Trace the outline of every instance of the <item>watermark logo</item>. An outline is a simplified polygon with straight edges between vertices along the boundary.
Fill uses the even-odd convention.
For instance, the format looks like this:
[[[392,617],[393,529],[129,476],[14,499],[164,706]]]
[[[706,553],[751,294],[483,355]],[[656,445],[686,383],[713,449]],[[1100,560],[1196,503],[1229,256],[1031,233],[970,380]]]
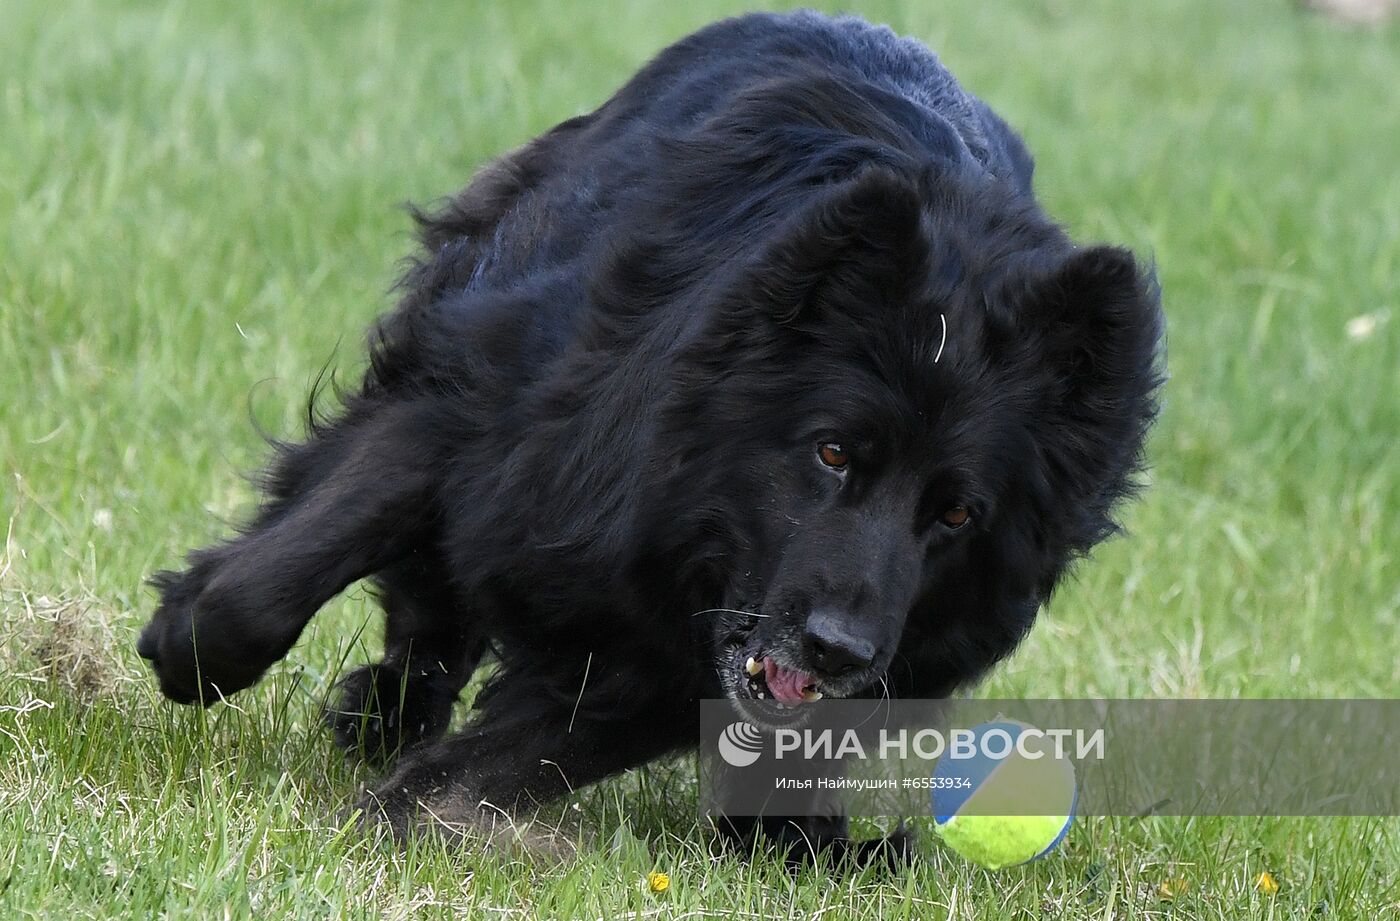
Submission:
[[[1028,817],[1177,815],[1182,816],[1400,816],[1400,762],[1391,751],[1400,732],[1400,698],[1331,700],[997,700],[831,699],[791,714],[754,700],[738,711],[729,699],[700,702],[699,802],[707,814],[737,816],[1015,816]]]
[[[763,737],[758,729],[746,721],[736,721],[728,725],[718,737],[718,751],[725,762],[734,767],[746,767],[756,762],[761,754]]]

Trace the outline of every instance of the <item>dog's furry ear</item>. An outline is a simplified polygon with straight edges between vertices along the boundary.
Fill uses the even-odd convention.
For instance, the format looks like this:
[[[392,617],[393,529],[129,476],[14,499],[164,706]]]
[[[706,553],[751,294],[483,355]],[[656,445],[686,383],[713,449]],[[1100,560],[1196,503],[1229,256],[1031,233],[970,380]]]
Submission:
[[[792,323],[810,307],[823,301],[847,296],[859,298],[865,288],[887,287],[890,281],[915,278],[928,251],[920,225],[921,209],[918,189],[904,177],[884,168],[871,168],[846,181],[833,184],[785,224],[747,267],[736,291],[779,323]]]
[[[1156,394],[1162,382],[1159,360],[1163,333],[1159,291],[1152,273],[1143,270],[1129,251],[1109,245],[1078,250],[1031,284],[1029,303],[1022,306],[1018,335],[1029,337],[1044,363],[1046,411],[1055,424],[1041,446],[1048,462],[1045,469],[1061,499],[1075,502],[1078,521],[1069,542],[1081,551],[1113,530],[1110,507],[1133,488],[1130,478],[1140,465],[1143,442],[1156,410]]]

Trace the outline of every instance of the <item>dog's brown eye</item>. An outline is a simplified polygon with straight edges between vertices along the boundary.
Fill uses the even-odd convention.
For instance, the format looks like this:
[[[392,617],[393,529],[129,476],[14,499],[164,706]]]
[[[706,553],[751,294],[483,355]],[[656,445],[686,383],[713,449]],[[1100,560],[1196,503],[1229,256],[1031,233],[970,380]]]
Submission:
[[[827,466],[837,470],[843,470],[849,465],[849,455],[840,443],[826,442],[818,445],[818,454],[821,461]]]
[[[970,512],[966,507],[960,506],[956,506],[945,511],[940,520],[947,528],[956,529],[963,527],[970,519]]]

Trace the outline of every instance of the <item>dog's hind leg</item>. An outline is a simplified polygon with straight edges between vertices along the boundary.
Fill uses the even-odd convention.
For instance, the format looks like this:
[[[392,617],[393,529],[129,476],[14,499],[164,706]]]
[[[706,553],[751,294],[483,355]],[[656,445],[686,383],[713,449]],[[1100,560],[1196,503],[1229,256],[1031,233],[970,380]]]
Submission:
[[[265,669],[286,653],[319,607],[354,581],[403,559],[434,525],[436,488],[446,461],[434,447],[445,444],[452,414],[429,399],[360,403],[337,422],[318,430],[306,444],[288,449],[271,475],[270,499],[249,528],[233,540],[191,554],[187,570],[155,577],[163,601],[141,636],[137,650],[153,664],[165,695],[177,701],[210,703],[253,683]]]
[[[390,761],[400,750],[437,737],[448,727],[452,706],[486,650],[486,642],[469,610],[454,590],[442,558],[429,543],[373,577],[386,615],[384,657],[379,663],[358,668],[339,682],[336,699],[327,708],[326,718],[340,747],[376,762]]]

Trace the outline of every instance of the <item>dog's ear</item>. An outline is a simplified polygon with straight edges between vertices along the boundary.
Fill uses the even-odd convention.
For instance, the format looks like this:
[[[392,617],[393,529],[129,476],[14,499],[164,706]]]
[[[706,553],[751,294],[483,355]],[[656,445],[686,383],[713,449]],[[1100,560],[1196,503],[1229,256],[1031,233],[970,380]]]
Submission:
[[[850,179],[833,184],[785,224],[745,268],[744,278],[734,291],[752,307],[755,303],[779,324],[791,323],[821,301],[859,297],[868,289],[887,288],[888,283],[915,278],[928,252],[921,229],[921,205],[917,187],[904,177],[884,168],[870,168]]]
[[[1065,536],[1075,551],[1083,550],[1112,531],[1111,504],[1133,489],[1130,479],[1140,464],[1146,432],[1156,412],[1156,394],[1163,380],[1160,368],[1162,325],[1159,290],[1151,273],[1142,269],[1129,251],[1117,247],[1101,246],[1077,250],[1051,269],[1037,274],[1020,306],[1016,333],[1040,360],[1046,436],[1040,443],[1049,490],[1060,502],[1075,504],[1069,518],[1077,519]]]

